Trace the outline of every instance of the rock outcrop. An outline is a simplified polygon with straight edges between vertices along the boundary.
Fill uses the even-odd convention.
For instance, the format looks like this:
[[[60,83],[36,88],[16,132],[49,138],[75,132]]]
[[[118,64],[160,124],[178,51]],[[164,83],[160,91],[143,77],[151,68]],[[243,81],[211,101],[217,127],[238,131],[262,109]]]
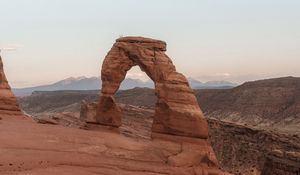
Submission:
[[[2,114],[9,115],[17,115],[22,114],[16,99],[12,92],[5,75],[4,71],[3,64],[1,56],[0,57],[0,115],[4,115]]]
[[[207,122],[202,113],[198,105],[197,100],[184,75],[178,73],[170,58],[165,54],[166,48],[166,43],[162,41],[139,37],[126,37],[117,39],[111,50],[110,50],[103,63],[101,75],[102,83],[102,92],[94,122],[95,123],[117,127],[121,125],[122,112],[116,103],[114,95],[119,88],[121,83],[125,78],[127,71],[131,69],[134,66],[138,66],[155,82],[155,93],[158,99],[156,104],[155,111],[154,120],[152,128],[152,132],[169,134],[181,136],[195,137],[204,139],[208,139],[208,129]]]

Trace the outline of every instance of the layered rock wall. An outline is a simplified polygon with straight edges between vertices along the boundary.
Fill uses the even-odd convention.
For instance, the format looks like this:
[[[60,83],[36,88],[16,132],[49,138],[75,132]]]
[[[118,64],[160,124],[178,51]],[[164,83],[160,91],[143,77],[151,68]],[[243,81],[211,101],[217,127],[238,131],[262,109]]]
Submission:
[[[0,115],[6,114],[10,115],[11,114],[15,115],[22,114],[16,99],[13,93],[12,92],[5,75],[4,71],[3,64],[1,56],[0,57]]]

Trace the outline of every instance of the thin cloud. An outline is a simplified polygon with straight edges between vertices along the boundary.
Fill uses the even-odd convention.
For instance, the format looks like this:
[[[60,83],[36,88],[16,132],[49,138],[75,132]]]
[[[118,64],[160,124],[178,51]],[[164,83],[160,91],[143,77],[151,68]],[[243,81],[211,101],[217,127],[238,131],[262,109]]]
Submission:
[[[6,48],[1,48],[0,50],[3,51],[16,51],[17,49],[18,48],[8,47],[4,47]]]
[[[0,50],[3,51],[15,51],[19,49],[20,48],[24,47],[24,46],[19,44],[15,44],[13,45],[9,45],[4,47],[0,47]]]
[[[219,76],[228,77],[232,75],[229,73],[216,73],[216,76]]]
[[[126,78],[139,79],[143,81],[147,81],[151,79],[146,75],[148,74],[146,74],[142,72],[143,73],[127,73]]]

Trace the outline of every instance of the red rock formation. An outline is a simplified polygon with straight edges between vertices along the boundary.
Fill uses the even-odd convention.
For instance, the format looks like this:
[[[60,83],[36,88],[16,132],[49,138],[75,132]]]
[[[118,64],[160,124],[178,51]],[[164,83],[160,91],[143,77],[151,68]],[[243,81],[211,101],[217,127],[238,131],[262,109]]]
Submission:
[[[96,111],[98,104],[96,102],[92,103],[88,103],[85,101],[83,101],[81,105],[80,114],[80,119],[83,121],[90,123],[92,123],[96,121]]]
[[[211,146],[207,143],[207,139],[203,139],[160,134],[156,139],[148,140],[133,135],[129,136],[125,133],[130,133],[129,128],[124,128],[127,132],[120,133],[102,126],[96,125],[92,131],[87,131],[75,128],[71,125],[81,126],[76,115],[73,119],[74,122],[67,124],[65,120],[71,121],[69,114],[56,114],[49,120],[40,121],[46,123],[50,125],[39,124],[32,122],[29,118],[9,117],[5,117],[0,122],[0,148],[1,152],[0,165],[0,174],[3,175],[51,175],[55,174],[64,175],[93,175],[97,174],[114,175],[216,175],[230,175],[223,172],[218,169],[217,162]],[[144,123],[144,112],[132,111],[134,115],[140,119],[139,126]],[[56,126],[52,124],[58,124],[69,127]],[[139,132],[143,134],[142,128],[139,128]],[[124,110],[124,118],[126,118],[126,110]]]
[[[121,83],[124,79],[128,70],[129,70],[134,66],[138,66],[155,82],[155,92],[158,99],[156,106],[152,131],[158,133],[163,133],[183,136],[203,138],[204,139],[208,138],[208,129],[207,122],[202,113],[198,105],[197,100],[184,75],[178,73],[170,58],[165,54],[166,48],[166,43],[162,41],[139,37],[125,37],[117,40],[103,62],[101,77],[103,82],[102,91],[102,95],[98,106],[97,113],[94,123],[96,123],[118,127],[121,125],[121,120],[122,112],[115,102],[114,95],[117,91]]]
[[[7,80],[4,72],[2,59],[0,55],[0,115],[3,114],[21,114],[21,111],[19,107],[16,99],[12,92]]]

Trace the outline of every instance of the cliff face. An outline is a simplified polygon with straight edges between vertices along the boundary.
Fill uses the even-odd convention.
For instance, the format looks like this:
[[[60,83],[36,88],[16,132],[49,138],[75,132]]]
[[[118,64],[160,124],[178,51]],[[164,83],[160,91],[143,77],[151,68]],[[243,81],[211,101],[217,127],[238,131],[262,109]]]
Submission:
[[[222,122],[217,120],[209,119],[210,139],[219,161],[223,169],[235,174],[252,175],[260,174],[265,175],[299,175],[300,171],[300,140],[299,136],[295,135],[281,134],[273,132],[253,129],[230,123]]]
[[[13,114],[21,114],[21,111],[19,107],[16,99],[12,92],[5,75],[4,71],[3,64],[1,56],[0,57],[0,115]]]

